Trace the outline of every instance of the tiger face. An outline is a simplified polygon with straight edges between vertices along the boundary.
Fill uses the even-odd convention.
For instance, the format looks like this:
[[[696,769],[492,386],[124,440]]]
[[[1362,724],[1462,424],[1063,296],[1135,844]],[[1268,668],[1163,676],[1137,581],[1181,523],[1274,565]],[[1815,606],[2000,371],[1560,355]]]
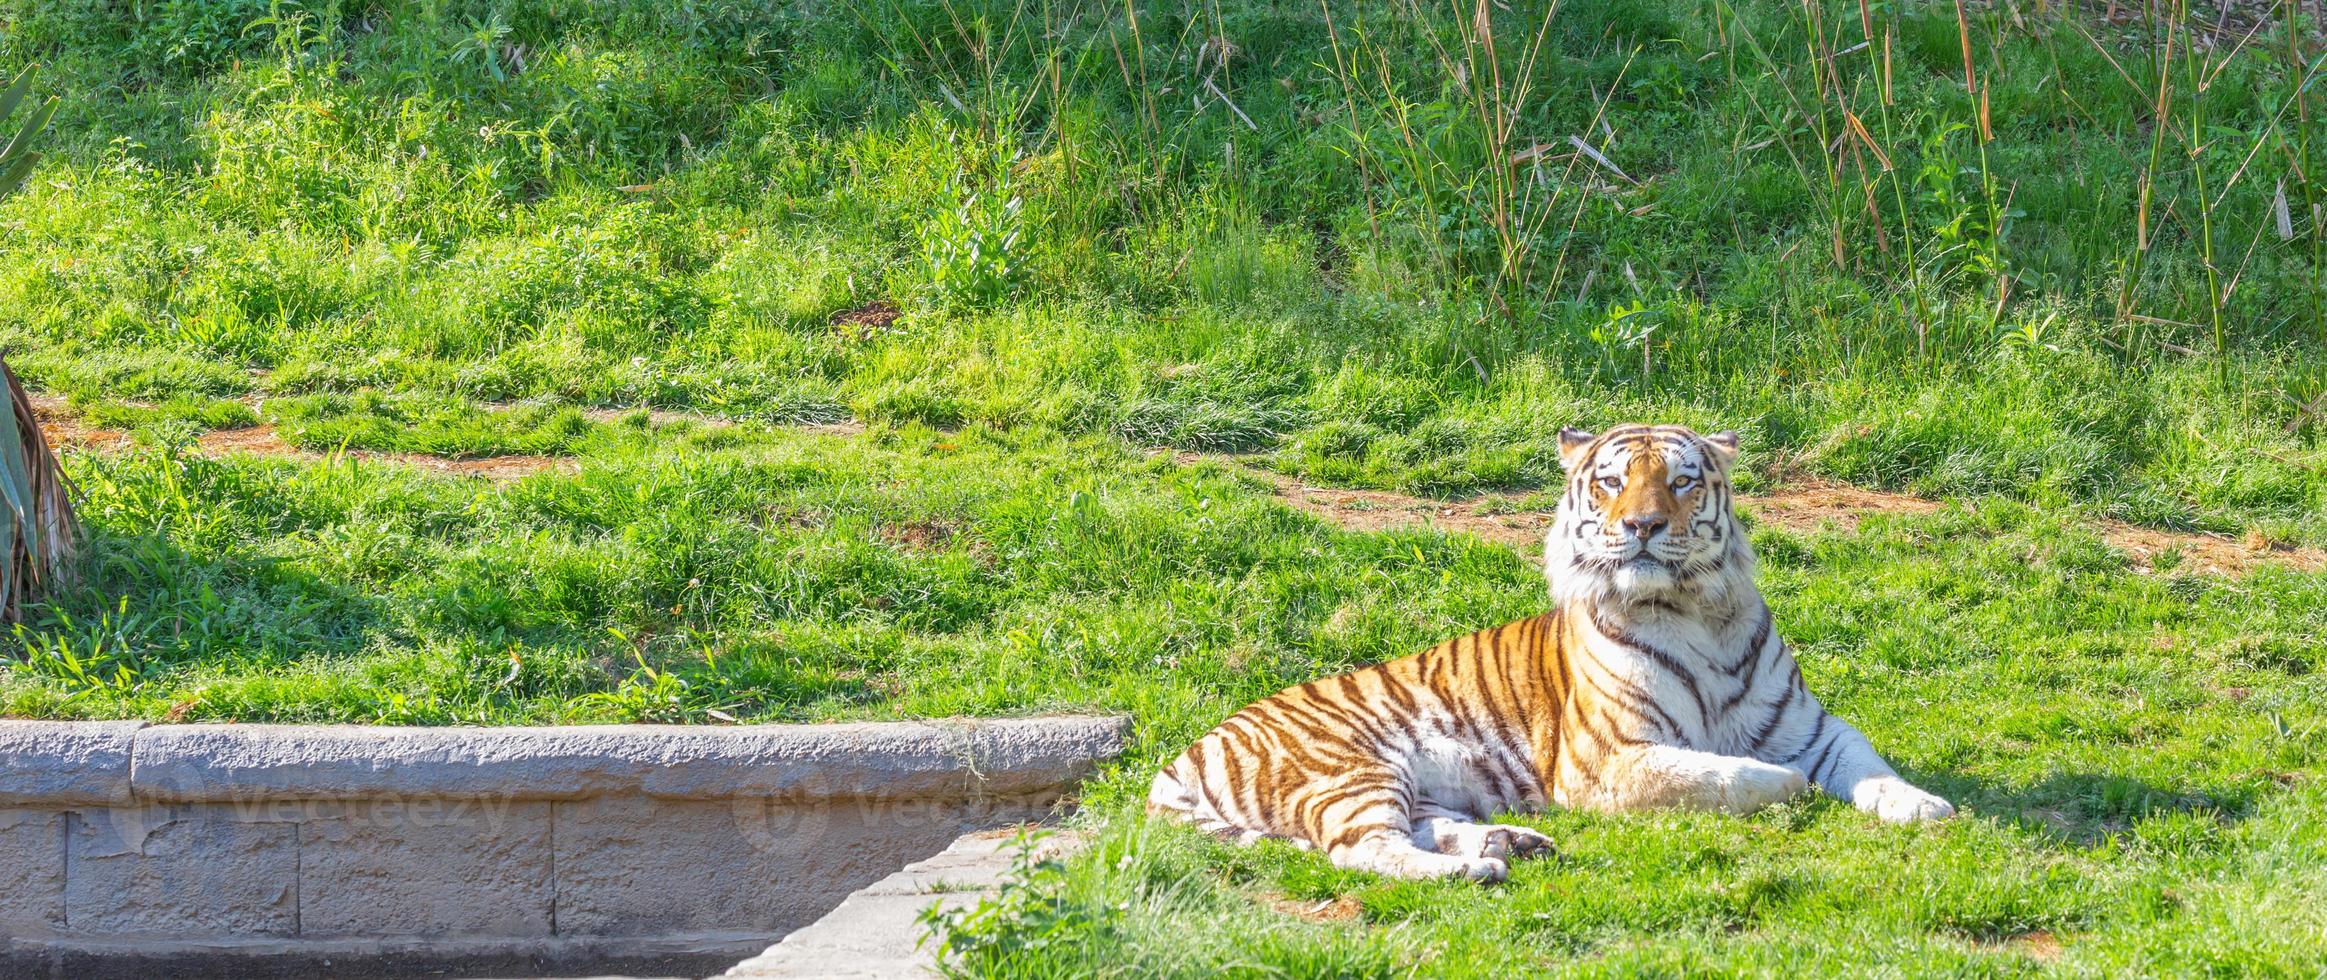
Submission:
[[[1547,572],[1557,590],[1589,590],[1602,595],[1650,596],[1703,587],[1721,571],[1746,571],[1750,558],[1731,508],[1729,470],[1737,455],[1738,441],[1733,431],[1704,436],[1684,427],[1631,424],[1596,434],[1568,427],[1560,432],[1560,460],[1568,482],[1547,541]]]

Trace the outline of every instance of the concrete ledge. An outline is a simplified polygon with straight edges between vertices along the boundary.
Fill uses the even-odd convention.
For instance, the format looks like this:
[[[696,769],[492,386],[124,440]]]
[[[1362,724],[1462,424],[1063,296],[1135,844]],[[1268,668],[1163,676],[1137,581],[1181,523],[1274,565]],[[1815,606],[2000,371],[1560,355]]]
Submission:
[[[548,729],[448,729],[0,722],[0,971],[0,977],[138,975],[165,961],[173,975],[405,975],[446,970],[544,974],[613,968],[698,970],[716,956],[733,960],[817,919],[854,890],[943,847],[964,832],[1056,816],[1081,780],[1124,748],[1125,718],[1067,718],[719,728],[636,726]]]
[[[632,792],[669,799],[718,799],[741,796],[871,799],[911,799],[976,791],[1006,796],[1076,782],[1092,773],[1095,760],[1121,752],[1125,721],[1119,718],[1060,717],[977,721],[733,727],[651,726],[473,729],[219,725],[157,726],[135,733],[134,766],[121,767],[137,798],[161,802],[370,799],[382,796],[569,800]]]
[[[89,805],[124,803],[131,801],[132,743],[144,722],[50,722],[0,720],[0,804]]]

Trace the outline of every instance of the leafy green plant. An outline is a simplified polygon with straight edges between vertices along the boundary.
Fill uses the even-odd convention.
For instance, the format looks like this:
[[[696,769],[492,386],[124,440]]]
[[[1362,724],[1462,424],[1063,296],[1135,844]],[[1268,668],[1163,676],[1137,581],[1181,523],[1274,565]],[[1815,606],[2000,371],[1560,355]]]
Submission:
[[[1041,856],[1039,845],[1048,832],[1022,832],[1010,842],[1014,852],[1005,887],[967,907],[949,909],[942,903],[932,903],[920,913],[916,921],[926,932],[917,945],[932,946],[941,962],[957,969],[964,963],[1007,961],[1023,957],[1039,959],[1065,945],[1088,943],[1109,918],[1104,911],[1083,906],[1064,894],[1061,862]]]
[[[574,700],[573,707],[589,714],[609,714],[624,721],[648,723],[683,723],[694,720],[688,681],[672,673],[655,669],[641,660],[634,671],[619,682],[613,690],[584,694]]]
[[[455,63],[473,62],[482,66],[496,82],[505,82],[513,65],[506,44],[512,29],[497,11],[486,19],[470,21],[458,44],[454,47],[451,57]]]
[[[589,692],[573,699],[567,709],[589,716],[610,716],[622,721],[652,723],[678,724],[727,717],[713,699],[720,691],[717,683],[699,685],[669,669],[658,669],[647,661],[644,649],[619,630],[609,630],[609,635],[630,646],[635,668],[610,690]],[[716,655],[706,648],[705,654],[711,680],[718,681]]]
[[[98,621],[84,625],[75,622],[70,613],[58,612],[52,628],[34,631],[21,622],[11,626],[11,639],[22,652],[21,669],[55,682],[68,691],[67,698],[94,697],[118,697],[134,695],[142,683],[145,668],[136,637],[151,625],[133,614],[126,596],[114,608],[103,611]]]
[[[150,4],[135,4],[113,15],[132,21],[134,33],[126,52],[129,61],[142,66],[197,70],[211,69],[254,47],[251,30],[256,21],[299,5],[272,0],[161,0]]]
[[[1975,286],[1985,286],[2006,272],[1998,241],[2001,232],[1976,196],[1964,193],[1958,182],[1967,176],[1981,182],[1984,194],[1986,177],[1979,169],[1967,165],[1953,153],[1951,137],[1972,130],[1966,123],[1944,125],[1926,137],[1923,146],[1923,162],[1915,177],[1922,200],[1931,215],[1928,227],[1934,246],[1924,254],[1927,277],[1944,284],[1965,280]]]
[[[987,308],[1011,296],[1022,284],[1026,248],[1024,200],[1015,189],[1014,171],[1022,154],[1004,138],[962,140],[971,144],[965,164],[946,180],[936,208],[921,229],[922,261],[935,301],[943,307],[972,310]]]
[[[1600,348],[1610,367],[1617,365],[1619,354],[1629,349],[1637,349],[1640,359],[1640,375],[1646,378],[1652,371],[1652,339],[1664,314],[1660,311],[1648,308],[1638,300],[1609,306],[1600,323],[1589,330],[1589,337]]]
[[[57,100],[53,95],[32,106],[4,147],[0,147],[0,199],[14,195],[42,155],[32,148],[32,143],[44,130],[56,110]],[[0,127],[4,127],[30,93],[35,76],[34,68],[26,67],[20,71],[6,88],[0,91]]]

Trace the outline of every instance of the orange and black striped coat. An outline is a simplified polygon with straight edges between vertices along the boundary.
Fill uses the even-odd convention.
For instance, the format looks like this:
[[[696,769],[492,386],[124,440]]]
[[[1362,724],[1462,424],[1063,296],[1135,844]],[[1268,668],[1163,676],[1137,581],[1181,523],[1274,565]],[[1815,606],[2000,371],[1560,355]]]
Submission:
[[[1683,427],[1633,425],[1601,433],[1561,432],[1562,464],[1570,479],[1545,545],[1553,611],[1451,640],[1408,657],[1293,687],[1242,709],[1204,736],[1158,774],[1150,790],[1150,810],[1186,817],[1216,834],[1242,839],[1275,837],[1324,850],[1336,865],[1404,877],[1502,878],[1509,859],[1547,850],[1552,842],[1531,828],[1486,822],[1493,815],[1557,805],[1612,810],[1680,806],[1746,812],[1793,795],[1812,783],[1890,821],[1937,819],[1953,813],[1948,803],[1901,780],[1856,729],[1827,713],[1811,694],[1752,582],[1752,556],[1732,509],[1727,476],[1737,446],[1733,434],[1701,436]]]

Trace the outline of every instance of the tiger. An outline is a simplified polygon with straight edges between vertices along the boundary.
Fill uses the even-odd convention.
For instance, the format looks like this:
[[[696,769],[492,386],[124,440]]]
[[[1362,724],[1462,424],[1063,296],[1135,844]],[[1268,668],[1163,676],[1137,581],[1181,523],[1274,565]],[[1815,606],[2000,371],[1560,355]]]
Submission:
[[[1558,433],[1558,460],[1567,480],[1544,543],[1550,611],[1451,640],[1409,656],[1289,688],[1237,711],[1153,777],[1146,808],[1242,844],[1269,837],[1322,852],[1334,866],[1402,878],[1505,879],[1512,860],[1549,853],[1554,841],[1529,827],[1488,822],[1493,814],[1543,811],[1547,805],[1604,812],[1684,807],[1743,815],[1817,787],[1886,822],[1942,820],[1955,814],[1951,803],[1902,779],[1857,728],[1827,712],[1810,690],[1754,581],[1755,558],[1734,508],[1730,477],[1740,446],[1736,432],[1701,435],[1683,426],[1626,424],[1596,434],[1570,427]]]

